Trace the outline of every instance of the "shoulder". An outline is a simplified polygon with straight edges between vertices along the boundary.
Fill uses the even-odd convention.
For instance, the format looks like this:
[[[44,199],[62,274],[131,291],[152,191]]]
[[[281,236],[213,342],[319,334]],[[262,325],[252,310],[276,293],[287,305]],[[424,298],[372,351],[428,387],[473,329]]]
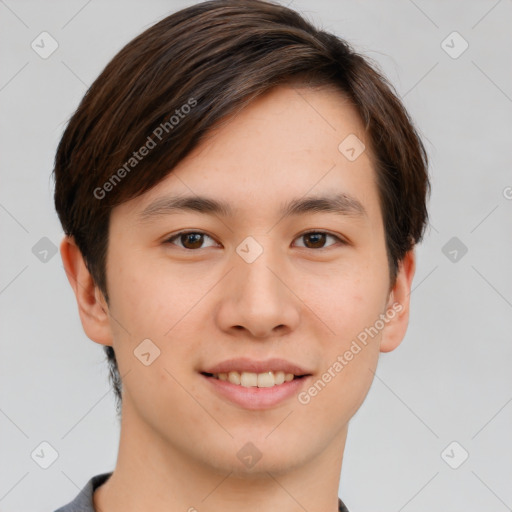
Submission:
[[[76,497],[72,501],[56,510],[55,512],[95,512],[93,504],[93,494],[95,489],[105,482],[112,474],[112,472],[107,473],[103,473],[92,477],[80,491]]]

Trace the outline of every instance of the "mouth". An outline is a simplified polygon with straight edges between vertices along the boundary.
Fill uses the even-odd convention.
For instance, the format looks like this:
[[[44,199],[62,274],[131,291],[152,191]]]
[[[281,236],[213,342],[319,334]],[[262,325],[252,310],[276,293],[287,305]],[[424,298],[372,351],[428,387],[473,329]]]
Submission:
[[[236,358],[221,363],[209,368],[201,369],[199,373],[207,384],[209,390],[218,397],[232,404],[244,409],[261,410],[277,407],[291,399],[301,391],[308,383],[312,377],[312,373],[297,365],[282,359],[268,359],[264,361],[259,361],[247,358]]]
[[[291,373],[286,373],[283,371],[267,371],[259,373],[243,371],[231,371],[229,372],[223,372],[215,373],[201,372],[204,376],[231,383],[231,384],[248,388],[254,387],[261,388],[268,388],[282,385],[286,382],[291,382],[292,380],[301,379],[309,375],[306,374],[298,375]]]

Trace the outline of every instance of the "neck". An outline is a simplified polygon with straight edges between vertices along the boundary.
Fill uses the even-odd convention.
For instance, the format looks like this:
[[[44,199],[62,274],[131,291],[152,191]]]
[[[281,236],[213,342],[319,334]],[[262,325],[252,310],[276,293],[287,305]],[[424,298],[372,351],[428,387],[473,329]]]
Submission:
[[[95,510],[106,512],[133,512],[143,510],[158,512],[180,511],[199,512],[206,510],[227,512],[273,510],[284,512],[302,512],[306,510],[316,510],[324,512],[338,512],[338,491],[342,460],[347,432],[346,427],[336,435],[323,451],[313,459],[302,462],[293,467],[266,468],[260,471],[241,471],[239,467],[223,468],[205,465],[204,461],[198,461],[164,439],[123,405],[119,451],[115,470],[109,479],[95,491],[93,498]]]

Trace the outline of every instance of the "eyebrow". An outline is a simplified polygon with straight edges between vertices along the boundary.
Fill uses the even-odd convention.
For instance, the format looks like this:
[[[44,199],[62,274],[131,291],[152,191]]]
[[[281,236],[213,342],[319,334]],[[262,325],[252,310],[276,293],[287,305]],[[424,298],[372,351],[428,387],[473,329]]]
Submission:
[[[137,216],[137,221],[141,223],[148,222],[156,218],[186,211],[230,217],[235,217],[238,213],[229,203],[202,196],[172,196],[160,198],[151,203],[141,212]],[[282,205],[279,213],[281,218],[306,214],[323,212],[356,218],[369,216],[364,207],[358,199],[348,193],[339,193],[329,196],[313,196],[294,199]]]

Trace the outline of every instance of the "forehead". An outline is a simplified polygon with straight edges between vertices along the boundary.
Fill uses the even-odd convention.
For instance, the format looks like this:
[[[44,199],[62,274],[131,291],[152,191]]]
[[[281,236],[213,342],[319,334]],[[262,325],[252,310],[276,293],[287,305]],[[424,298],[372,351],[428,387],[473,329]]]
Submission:
[[[334,196],[342,193],[360,203],[369,215],[378,214],[375,208],[378,201],[373,166],[366,134],[357,110],[340,92],[332,88],[298,88],[287,85],[277,87],[254,100],[239,113],[221,121],[191,153],[177,165],[167,177],[146,193],[116,208],[121,212],[138,218],[158,203],[163,204],[168,196],[194,196],[209,197],[225,204],[227,208],[238,215],[250,210],[253,216],[272,211],[281,213],[292,200],[308,196]]]

